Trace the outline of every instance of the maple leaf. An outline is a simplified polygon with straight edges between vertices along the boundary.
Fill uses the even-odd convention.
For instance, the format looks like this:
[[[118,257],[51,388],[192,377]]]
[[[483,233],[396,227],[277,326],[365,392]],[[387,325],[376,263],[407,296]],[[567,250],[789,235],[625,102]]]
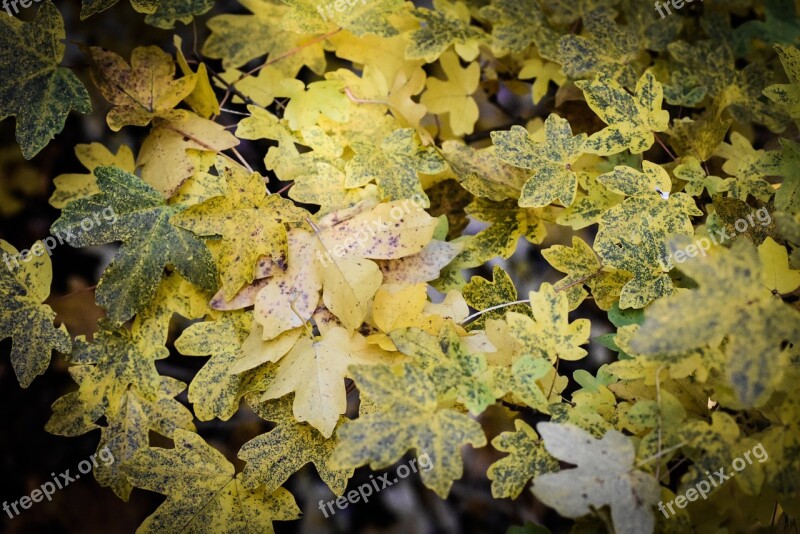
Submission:
[[[263,485],[266,492],[274,491],[281,487],[289,477],[309,463],[313,463],[320,477],[336,496],[343,494],[349,479],[354,472],[353,468],[338,469],[331,466],[331,458],[340,443],[337,435],[326,438],[315,428],[306,423],[299,422],[292,416],[291,395],[265,403],[247,402],[261,418],[277,424],[275,428],[245,443],[238,452],[238,457],[247,462],[242,475],[245,487],[251,488]],[[341,424],[348,419],[341,417],[337,424]]]
[[[576,230],[581,229],[598,222],[605,212],[622,201],[623,197],[609,190],[591,173],[579,171],[578,176],[579,187],[573,204],[561,212],[556,219],[557,224],[569,226]]]
[[[114,167],[99,167],[94,170],[101,193],[91,197],[75,200],[65,207],[60,218],[53,224],[52,230],[76,237],[69,243],[79,247],[119,241],[124,242],[114,259],[104,272],[98,285],[96,297],[98,304],[107,309],[109,318],[116,323],[122,323],[144,308],[151,300],[157,289],[165,266],[171,264],[187,279],[207,291],[214,290],[216,283],[213,259],[203,243],[190,232],[173,226],[169,222],[170,217],[180,212],[183,207],[166,204],[162,195],[134,175]],[[118,219],[114,222],[96,226],[90,231],[83,231],[80,225],[83,220],[111,207]]]
[[[776,50],[789,79],[790,84],[774,84],[764,89],[763,94],[775,102],[787,107],[789,115],[795,118],[800,118],[800,50],[793,46],[785,46],[775,45]]]
[[[408,36],[410,42],[405,54],[407,59],[424,59],[426,63],[431,63],[438,58],[452,45],[459,56],[466,61],[473,61],[479,54],[479,45],[488,38],[483,31],[469,24],[469,12],[462,4],[463,10],[452,11],[448,13],[439,10],[433,11],[422,8],[416,8],[412,14],[422,23],[420,28],[411,32]]]
[[[758,441],[744,437],[734,418],[723,412],[713,412],[710,424],[703,420],[694,420],[686,422],[680,429],[679,436],[686,444],[681,450],[693,463],[688,472],[683,478],[683,485],[693,484],[705,478],[705,474],[717,466],[730,465],[739,451],[751,448]],[[753,463],[744,471],[738,473],[735,482],[746,494],[754,496],[761,494],[764,477],[759,463]]]
[[[694,157],[700,161],[706,161],[712,156],[722,142],[733,120],[724,120],[717,114],[715,109],[709,108],[695,120],[688,118],[674,120],[672,126],[668,132],[670,136],[670,144],[680,156]]]
[[[97,449],[99,453],[106,447],[113,457],[113,462],[99,464],[94,470],[95,477],[101,486],[109,487],[122,499],[127,501],[133,486],[123,470],[125,464],[138,450],[147,448],[150,429],[168,437],[172,437],[176,429],[195,431],[192,413],[173,397],[185,390],[185,384],[169,377],[161,377],[159,397],[155,403],[147,401],[132,388],[123,395],[117,412],[106,413],[107,426],[100,427],[101,437]],[[59,413],[54,407],[54,418]],[[56,430],[50,427],[51,433]]]
[[[497,399],[486,380],[488,368],[484,354],[469,352],[460,340],[454,324],[449,322],[444,324],[436,337],[416,328],[406,328],[393,330],[390,334],[391,339],[399,351],[409,356],[416,365],[430,376],[435,385],[437,397],[441,399],[453,398],[466,406],[472,415],[478,415]]]
[[[545,16],[539,3],[534,0],[494,0],[491,4],[481,8],[481,15],[487,18],[492,24],[492,48],[505,56],[504,52],[522,53],[531,43],[535,43],[539,46],[547,46],[549,39],[554,41],[558,38],[545,25]]]
[[[120,0],[81,0],[81,6],[80,17],[82,21],[93,15],[104,11],[116,4]],[[131,0],[131,5],[136,12],[150,14],[154,13],[159,8],[160,0]]]
[[[58,66],[64,56],[65,46],[63,42],[65,35],[63,19],[55,5],[47,0],[43,5],[32,22],[25,23],[13,16],[0,18],[0,122],[11,116],[16,116],[16,139],[26,160],[30,159],[40,152],[54,136],[62,130],[70,110],[88,114],[91,110],[91,104],[87,90],[70,69]]]
[[[615,430],[610,430],[599,440],[595,439],[588,433],[574,425],[543,422],[537,425],[537,429],[544,442],[545,449],[557,459],[576,465],[575,469],[538,475],[534,480],[532,491],[537,498],[547,505],[553,507],[563,516],[575,518],[591,513],[593,509],[609,504],[615,531],[621,534],[633,534],[653,531],[655,520],[652,509],[660,495],[658,483],[653,476],[634,468],[635,450],[631,439]]]
[[[623,202],[608,209],[600,218],[600,227],[595,243],[595,247],[603,258],[602,247],[623,237],[634,238],[643,224],[654,234],[662,237],[678,234],[693,235],[693,228],[689,217],[702,215],[692,198],[684,193],[669,194],[672,186],[668,173],[660,166],[648,161],[643,161],[643,172],[624,166],[616,166],[614,170],[598,177],[598,181],[613,192],[627,196]]]
[[[223,296],[229,301],[242,287],[254,282],[258,260],[266,255],[277,265],[285,265],[287,254],[286,224],[296,224],[302,222],[307,213],[279,195],[269,195],[262,176],[257,173],[251,173],[239,166],[228,162],[218,157],[215,165],[219,175],[224,177],[227,185],[226,195],[211,198],[180,213],[171,219],[171,223],[201,236],[223,236],[219,259]]]
[[[145,18],[146,23],[157,28],[169,30],[174,28],[177,21],[187,25],[192,23],[194,17],[207,13],[214,5],[214,0],[157,0],[158,7],[153,13],[149,13]],[[206,67],[201,63],[201,68]],[[148,1],[146,0],[135,0],[138,1]]]
[[[67,394],[54,403],[52,416],[46,427],[47,431],[67,435],[77,435],[93,428],[92,424],[105,415],[117,414],[126,394],[131,387],[135,387],[142,399],[154,403],[159,400],[161,389],[161,379],[155,367],[155,360],[168,356],[168,350],[164,347],[152,347],[146,336],[132,332],[123,327],[113,328],[106,320],[102,320],[99,331],[90,344],[83,335],[76,338],[70,360],[70,374],[80,387],[77,392]],[[175,393],[181,392],[182,386]]]
[[[571,166],[581,155],[581,150],[586,138],[586,134],[579,134],[573,137],[569,122],[552,113],[545,121],[545,143],[535,143],[525,128],[516,125],[509,131],[495,131],[491,133],[493,144],[497,147],[496,152],[498,157],[505,162],[521,168],[530,169],[532,173],[524,185],[519,198],[519,207],[543,207],[557,200],[565,206],[571,205],[574,200],[578,182],[575,172],[571,170]]]
[[[517,498],[529,480],[534,476],[558,470],[559,464],[546,452],[536,431],[521,419],[514,420],[515,432],[504,432],[495,437],[490,444],[499,451],[510,453],[505,457],[491,464],[487,471],[487,476],[492,482],[492,496],[496,498]]]
[[[285,79],[277,89],[275,96],[286,97],[291,99],[284,112],[284,118],[288,119],[289,127],[293,130],[298,130],[316,125],[322,114],[338,122],[346,122],[349,117],[350,102],[343,91],[343,83],[337,80],[327,80],[309,83],[307,88],[304,83],[295,79]]]
[[[511,278],[500,266],[494,266],[492,272],[492,278],[491,282],[479,276],[472,277],[468,284],[464,286],[462,292],[466,301],[471,307],[481,311],[516,301],[518,297],[517,291]],[[505,306],[500,309],[488,311],[482,314],[466,328],[471,329],[482,329],[487,319],[502,318],[506,312],[526,313],[531,315],[530,307],[523,304],[515,304],[511,306]]]
[[[520,208],[515,201],[493,202],[482,199],[477,199],[466,208],[466,213],[476,219],[492,223],[489,227],[481,231],[465,244],[465,248],[454,261],[462,268],[480,265],[492,258],[499,256],[506,258],[510,257],[516,249],[519,238],[523,237],[532,243],[541,243],[548,234],[543,219],[543,209],[525,208]]]
[[[635,66],[636,59],[639,54],[639,40],[636,35],[630,28],[618,26],[614,21],[613,12],[604,7],[588,13],[583,20],[584,28],[587,35],[563,35],[559,41],[558,62],[562,64],[564,72],[570,78],[585,78],[603,74],[621,86],[632,86],[636,81],[637,70]]]
[[[662,86],[649,70],[637,81],[634,96],[627,92],[619,83],[605,75],[599,75],[590,81],[576,81],[576,86],[583,91],[588,105],[608,126],[602,130],[590,136],[584,145],[584,151],[600,155],[609,155],[619,153],[628,148],[633,154],[645,152],[655,141],[653,132],[666,131],[669,121],[669,112],[661,109],[663,94]]]
[[[345,188],[362,187],[374,179],[378,184],[380,197],[392,200],[415,198],[423,198],[422,207],[429,207],[429,201],[422,187],[417,173],[436,174],[445,170],[446,166],[445,162],[434,148],[422,146],[414,129],[406,128],[397,130],[383,140],[379,146],[359,143],[352,147],[356,154],[347,164]]]
[[[349,3],[347,8],[341,9],[333,3],[327,5],[319,3],[315,0],[285,0],[290,7],[287,14],[281,21],[282,28],[291,31],[310,34],[321,33],[340,27],[357,36],[368,34],[374,34],[383,37],[395,36],[399,32],[389,21],[388,16],[402,12],[407,6],[404,0],[381,0],[363,1],[355,6]]]
[[[535,78],[532,87],[531,97],[534,105],[540,103],[547,93],[549,89],[549,83],[552,82],[557,86],[563,86],[567,83],[567,78],[562,69],[557,63],[542,58],[540,53],[535,56],[524,61],[518,75],[519,80],[524,80]]]
[[[125,501],[129,499],[133,486],[122,471],[121,466],[131,458],[135,452],[148,446],[149,421],[135,393],[130,389],[124,396],[120,404],[118,412],[108,417],[108,426],[102,429],[102,435],[98,448],[107,447],[114,460],[110,465],[100,464],[94,470],[94,474],[99,484],[106,487],[110,486],[116,495]]]
[[[472,133],[479,116],[478,105],[471,96],[478,88],[480,80],[480,68],[477,62],[470,63],[466,69],[461,69],[458,57],[454,52],[445,52],[439,59],[440,64],[448,80],[444,81],[430,76],[426,83],[427,90],[422,94],[420,101],[431,113],[448,115],[450,127],[455,136],[459,136]]]
[[[115,106],[107,115],[108,126],[114,131],[118,131],[125,125],[145,126],[155,117],[173,109],[194,90],[197,79],[195,75],[188,76],[175,80],[175,65],[171,56],[156,46],[137,47],[132,53],[130,66],[119,55],[98,47],[89,47],[93,81],[104,97]]]
[[[670,255],[662,233],[658,230],[652,230],[644,224],[636,233],[628,237],[619,236],[613,243],[604,241],[595,244],[605,264],[632,274],[632,278],[626,281],[620,292],[619,305],[621,309],[632,308],[642,308],[654,300],[673,293],[674,289],[672,281],[667,273],[672,267]]]
[[[788,267],[788,254],[785,247],[777,244],[771,237],[767,237],[762,244],[758,246],[759,259],[764,267],[762,280],[766,288],[779,294],[786,294],[790,293],[800,285],[800,271]]]
[[[251,60],[267,54],[272,58],[285,57],[281,67],[291,70],[285,63],[290,63],[294,69],[292,76],[305,64],[318,74],[325,71],[325,61],[323,43],[308,43],[309,36],[280,29],[281,21],[291,9],[284,2],[273,2],[269,0],[240,0],[241,4],[253,14],[223,14],[211,18],[207,24],[211,33],[203,44],[202,53],[206,57],[222,60],[223,68],[228,69],[246,64]],[[248,39],[242,39],[242,35],[247,35]]]
[[[788,354],[783,347],[784,341],[799,343],[800,314],[782,301],[773,299],[762,287],[765,266],[760,262],[756,249],[744,240],[736,240],[730,250],[718,247],[708,252],[706,256],[691,258],[681,264],[681,270],[697,283],[697,289],[679,293],[651,304],[643,324],[630,342],[632,348],[639,353],[652,354],[683,352],[706,345],[718,346],[723,338],[727,337],[725,374],[740,403],[745,406],[753,406],[763,402],[781,378],[780,367],[786,364]],[[688,244],[685,238],[671,243],[672,251],[679,250]],[[717,281],[722,279],[730,281],[722,286]]]
[[[528,173],[521,169],[503,162],[497,155],[495,146],[491,146],[478,150],[457,141],[444,141],[442,148],[443,156],[460,181],[462,187],[474,195],[483,198],[495,201],[500,201],[519,198],[520,191],[528,177]]]
[[[680,165],[676,166],[673,172],[676,177],[687,182],[683,190],[688,194],[694,196],[700,196],[706,189],[711,196],[718,194],[727,190],[730,184],[718,176],[707,175],[696,158],[689,156]]]
[[[785,45],[797,43],[800,32],[800,24],[797,20],[798,14],[795,4],[790,0],[766,0],[764,4],[764,10],[765,20],[748,20],[735,29],[735,36],[738,41],[742,41],[750,48],[752,39],[757,38],[766,43],[772,44],[777,43]]]
[[[215,94],[209,78],[207,66],[203,63],[199,64],[196,72],[192,71],[182,51],[182,39],[176,34],[173,39],[173,43],[176,49],[176,60],[184,76],[196,75],[197,81],[191,94],[186,97],[185,101],[198,115],[204,118],[209,118],[220,114],[220,107],[219,102]]]
[[[261,400],[277,399],[291,392],[295,393],[293,412],[296,419],[301,422],[306,421],[319,431],[326,439],[331,436],[341,414],[345,412],[347,404],[344,379],[348,374],[347,367],[354,363],[379,363],[384,357],[384,351],[369,346],[361,335],[357,333],[352,334],[340,327],[334,327],[323,335],[319,340],[303,337],[296,344],[280,361],[274,378],[270,382]]]
[[[367,263],[353,260],[394,260],[421,253],[430,241],[438,222],[422,209],[411,209],[408,201],[375,204],[368,210],[361,204],[358,214],[334,212],[321,219],[316,235],[296,229],[288,232],[288,269],[272,277],[260,291],[255,301],[255,317],[264,327],[264,339],[270,339],[285,331],[302,325],[304,320],[313,314],[319,302],[319,293],[325,283],[324,301],[337,309],[352,327],[366,311],[365,304],[380,284],[378,278],[382,275]],[[368,282],[364,287],[356,287],[361,276]]]
[[[69,334],[64,326],[57,328],[53,325],[55,314],[49,305],[43,303],[49,296],[52,279],[52,264],[43,242],[39,241],[26,254],[27,261],[19,262],[20,257],[17,250],[6,241],[0,239],[0,246],[7,268],[0,269],[0,289],[6,302],[0,315],[0,340],[12,337],[11,362],[18,381],[23,388],[27,388],[37,376],[45,373],[50,361],[50,355],[53,349],[67,354],[70,350],[71,342]]]
[[[454,410],[438,408],[434,385],[422,370],[409,364],[401,364],[393,367],[379,364],[368,366],[356,366],[351,371],[362,395],[376,403],[379,409],[341,426],[338,431],[340,443],[333,456],[333,464],[342,467],[357,467],[368,463],[373,470],[387,467],[397,461],[410,449],[415,448],[418,457],[427,453],[431,469],[421,471],[422,482],[442,498],[446,497],[454,480],[462,477],[463,467],[459,450],[466,443],[480,448],[486,444],[486,439],[479,423]]]
[[[139,532],[184,532],[193,533],[234,530],[238,532],[274,534],[272,521],[297,519],[301,513],[290,493],[281,487],[270,494],[261,487],[249,490],[243,486],[241,474],[235,474],[234,466],[218,451],[211,447],[197,434],[179,429],[175,434],[175,449],[151,448],[138,451],[122,469],[137,487],[167,495],[167,500],[139,526]]]
[[[240,360],[240,347],[249,333],[252,320],[252,316],[248,313],[239,311],[223,314],[212,321],[198,322],[188,327],[175,342],[176,349],[182,354],[188,356],[204,356],[209,354],[212,356],[196,374],[189,387],[188,398],[193,405],[196,417],[204,422],[217,417],[222,420],[227,420],[237,412],[241,398],[251,391],[263,390],[261,383],[274,375],[274,369],[264,368],[241,374],[234,374],[234,367]]]
[[[571,361],[578,360],[587,355],[586,351],[578,346],[587,342],[591,325],[589,319],[578,319],[570,323],[568,319],[569,307],[569,297],[563,292],[556,292],[552,285],[544,282],[538,291],[529,293],[530,304],[533,318],[512,312],[515,320],[512,335],[526,346],[533,355],[554,362],[558,359]]]
[[[552,267],[559,271],[568,274],[554,285],[555,291],[566,291],[570,304],[570,309],[574,309],[586,296],[584,285],[589,287],[597,305],[602,309],[606,310],[619,298],[620,290],[629,277],[621,271],[602,266],[599,259],[591,247],[578,237],[572,236],[572,247],[561,245],[555,245],[542,251],[542,256]]]
[[[71,201],[80,198],[91,196],[100,192],[93,172],[95,168],[105,166],[113,166],[134,174],[136,167],[132,151],[127,145],[121,145],[115,154],[100,143],[92,143],[90,144],[78,144],[75,148],[75,155],[82,165],[91,172],[87,174],[62,174],[54,178],[53,182],[56,188],[48,202],[55,208],[62,209]]]
[[[323,301],[325,305],[341,322],[350,331],[357,329],[364,321],[367,315],[369,302],[383,282],[383,276],[380,269],[376,263],[365,259],[357,258],[343,258],[334,262],[333,266],[325,270],[323,276]]]
[[[172,197],[185,181],[197,172],[207,168],[199,154],[212,154],[238,145],[240,141],[221,125],[198,116],[186,110],[174,110],[163,113],[161,117],[155,120],[150,134],[143,142],[137,160],[137,166],[142,167],[141,178],[168,198]]]

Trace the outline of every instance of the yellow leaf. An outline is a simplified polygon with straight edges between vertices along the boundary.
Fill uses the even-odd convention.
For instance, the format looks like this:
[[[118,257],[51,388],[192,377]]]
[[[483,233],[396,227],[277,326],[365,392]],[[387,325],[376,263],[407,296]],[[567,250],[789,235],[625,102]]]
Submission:
[[[762,272],[762,280],[764,284],[770,291],[774,291],[780,294],[785,294],[790,293],[800,286],[800,271],[792,269],[788,267],[788,253],[785,247],[777,244],[771,237],[767,237],[763,243],[758,247],[758,253],[763,267]]]
[[[462,69],[457,54],[449,51],[442,54],[439,61],[448,81],[430,77],[427,81],[427,89],[419,101],[427,107],[430,112],[437,114],[447,114],[450,122],[450,126],[454,135],[460,136],[472,133],[479,116],[478,105],[471,96],[477,89],[480,81],[480,68],[477,62],[470,63],[467,68]]]
[[[108,125],[114,132],[127,125],[145,126],[155,117],[173,109],[194,90],[197,78],[194,74],[175,80],[175,66],[172,57],[156,46],[137,47],[132,53],[130,66],[116,53],[97,47],[91,47],[89,51],[91,56],[93,80],[104,97],[115,106],[107,116]]]
[[[215,153],[238,145],[239,141],[221,125],[198,116],[186,110],[176,110],[163,114],[164,120],[156,123],[150,134],[143,143],[136,164],[142,167],[142,180],[150,184],[167,198],[171,197],[184,182],[196,172],[204,170],[197,156],[197,152]]]

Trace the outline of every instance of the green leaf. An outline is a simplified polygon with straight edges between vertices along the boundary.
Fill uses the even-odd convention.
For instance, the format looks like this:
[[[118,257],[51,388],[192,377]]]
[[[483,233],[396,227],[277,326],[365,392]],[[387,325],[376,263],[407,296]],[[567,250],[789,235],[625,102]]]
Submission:
[[[64,55],[65,48],[63,42],[65,35],[63,19],[54,4],[48,1],[43,4],[32,23],[25,23],[8,13],[9,17],[0,17],[0,121],[12,116],[16,117],[16,138],[25,159],[31,159],[45,147],[51,139],[63,129],[68,113],[73,109],[82,113],[89,113],[92,109],[88,91],[70,69],[58,66]]]
[[[469,13],[463,18],[438,10],[433,11],[418,7],[414,12],[414,16],[420,21],[422,27],[410,33],[409,38],[410,42],[405,55],[407,59],[423,59],[428,63],[435,61],[452,45],[461,58],[467,61],[473,61],[479,54],[479,45],[486,40],[487,36],[483,31],[469,24]]]
[[[191,233],[170,224],[169,219],[186,207],[178,205],[167,205],[162,195],[136,176],[115,167],[100,167],[94,170],[101,193],[71,202],[63,211],[61,216],[52,226],[53,231],[76,235],[69,243],[79,247],[122,241],[123,245],[101,278],[97,290],[97,303],[107,309],[109,318],[117,324],[127,321],[150,302],[157,289],[165,267],[172,264],[186,279],[207,291],[213,291],[216,287],[214,262],[205,244]],[[96,225],[89,231],[84,231],[80,224],[110,209],[115,216],[116,221]]]

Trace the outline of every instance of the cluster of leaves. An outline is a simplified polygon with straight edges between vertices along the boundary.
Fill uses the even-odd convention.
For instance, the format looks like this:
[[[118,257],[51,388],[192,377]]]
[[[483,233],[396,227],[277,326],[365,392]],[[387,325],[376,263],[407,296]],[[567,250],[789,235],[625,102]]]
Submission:
[[[461,448],[489,446],[478,416],[494,404],[504,404],[515,428],[490,441],[504,455],[487,470],[495,498],[517,498],[529,483],[537,499],[585,527],[605,524],[620,533],[738,529],[800,517],[800,310],[800,145],[795,141],[800,113],[800,23],[791,0],[706,2],[700,11],[660,19],[649,5],[631,0],[560,2],[545,0],[434,1],[433,11],[401,0],[369,0],[321,18],[314,0],[241,0],[250,14],[223,14],[209,19],[210,37],[192,58],[148,45],[134,50],[129,61],[106,49],[86,48],[95,87],[113,107],[106,118],[110,129],[149,127],[141,147],[78,145],[75,151],[89,173],[57,176],[51,205],[63,210],[52,231],[74,234],[73,247],[122,243],[97,284],[96,301],[107,313],[93,339],[71,338],[46,304],[52,272],[48,255],[0,273],[3,301],[0,336],[13,338],[12,363],[23,388],[47,369],[52,349],[66,354],[78,389],[56,401],[46,430],[69,437],[100,429],[99,448],[109,447],[117,461],[94,471],[98,481],[126,501],[135,486],[168,496],[140,531],[272,531],[272,521],[299,517],[295,499],[282,485],[309,461],[336,496],[343,493],[356,467],[385,468],[411,451],[428,455],[433,468],[421,473],[423,483],[444,498],[463,471]],[[22,153],[30,159],[62,128],[69,110],[89,112],[89,95],[79,78],[62,66],[64,26],[57,8],[48,1],[30,24],[0,16],[0,118],[15,116]],[[510,277],[498,266],[491,279],[464,279],[464,271],[514,254],[521,237],[539,246],[555,231],[574,233],[571,244],[543,247],[542,256],[565,277],[520,299]],[[230,419],[244,402],[275,427],[241,447],[242,473],[195,433],[194,420]],[[760,442],[770,456],[668,520],[654,509]],[[175,399],[187,385],[158,372],[155,361],[169,356],[166,337],[174,313],[194,321],[173,344],[185,356],[211,356],[187,387],[191,410]],[[568,314],[595,305],[617,329],[597,339],[618,355],[596,372],[559,373],[559,362],[585,359],[591,323]],[[160,28],[209,10],[208,0],[136,1],[132,5]],[[546,116],[508,114],[511,125],[483,124],[483,116],[504,115],[503,101],[511,92],[526,93]],[[265,178],[251,169],[234,147],[244,140],[268,140]],[[117,222],[83,231],[80,224],[111,206]],[[768,149],[751,146],[758,132],[785,136]],[[101,12],[115,2],[83,0],[82,17]],[[149,447],[150,430],[175,441],[173,450]],[[701,242],[715,244],[677,265],[672,258]],[[218,118],[238,105],[236,130],[223,127]],[[485,223],[476,235],[461,235],[468,218]],[[358,415],[347,416],[348,395],[359,393]],[[287,192],[270,191],[269,178],[293,184]],[[550,419],[535,430],[523,419],[533,414]],[[753,19],[732,28],[732,17]]]

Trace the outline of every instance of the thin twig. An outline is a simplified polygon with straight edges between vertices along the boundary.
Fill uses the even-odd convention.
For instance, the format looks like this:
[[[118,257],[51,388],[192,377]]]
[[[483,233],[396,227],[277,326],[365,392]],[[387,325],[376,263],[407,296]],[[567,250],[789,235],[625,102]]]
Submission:
[[[678,159],[675,156],[663,142],[655,132],[653,132],[654,137],[659,144],[671,158],[675,161]]]

